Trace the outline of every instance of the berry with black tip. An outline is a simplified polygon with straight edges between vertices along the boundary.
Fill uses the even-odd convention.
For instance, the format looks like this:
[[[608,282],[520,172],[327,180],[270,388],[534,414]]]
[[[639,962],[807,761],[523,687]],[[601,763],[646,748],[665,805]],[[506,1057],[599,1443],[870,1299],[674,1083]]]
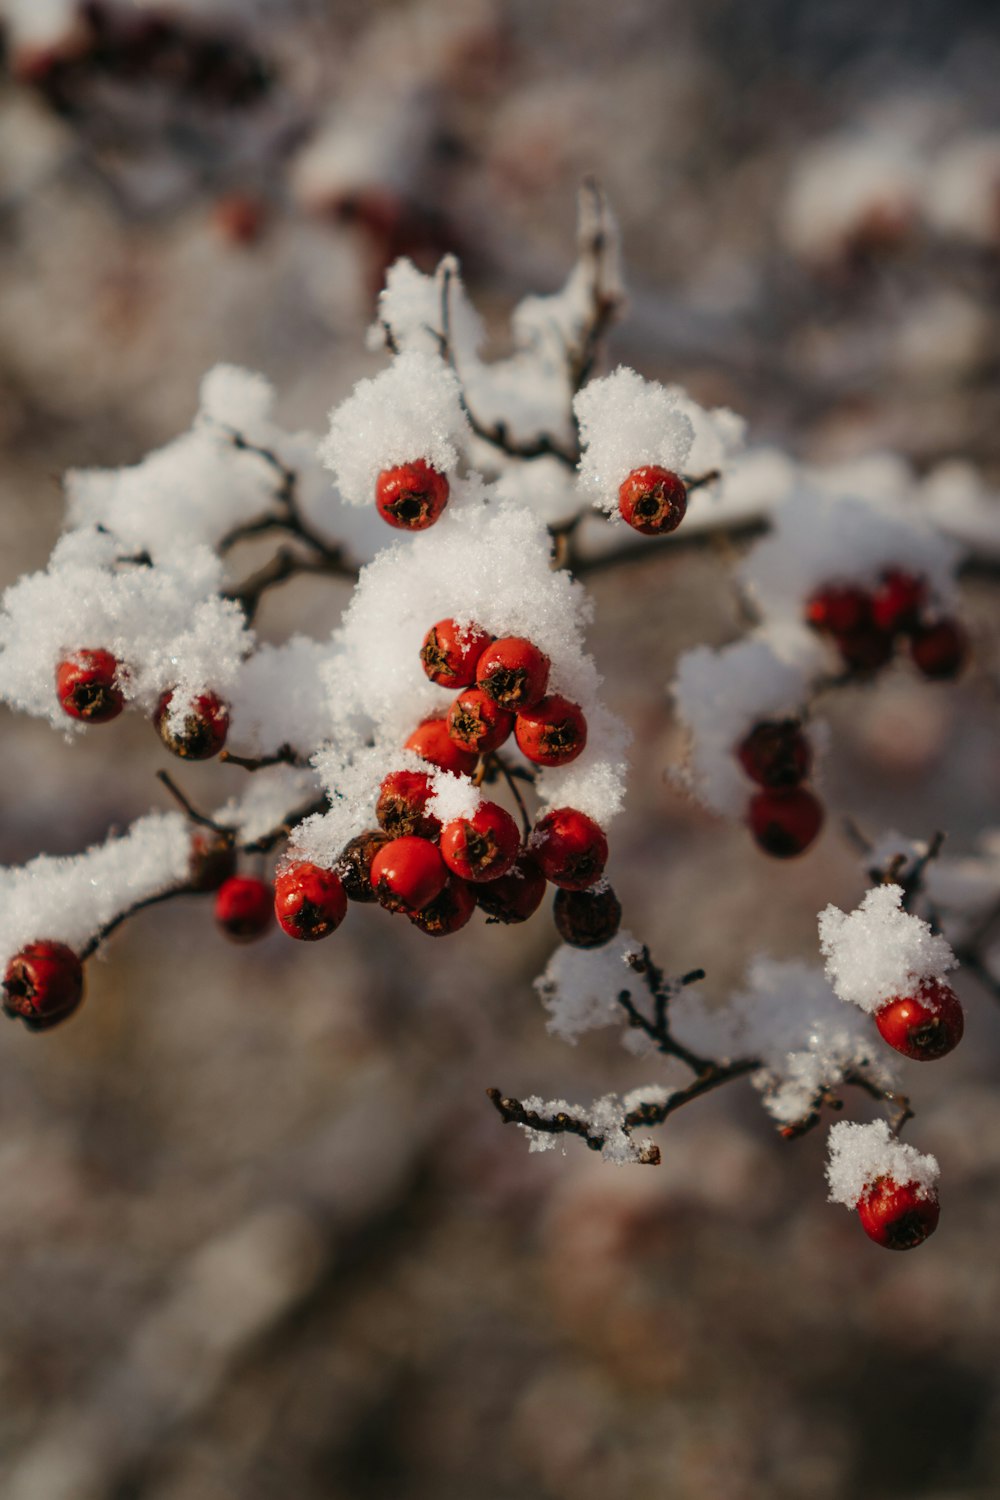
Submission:
[[[579,756],[587,743],[587,721],[579,705],[558,694],[547,695],[533,708],[520,711],[515,722],[515,739],[520,750],[531,762],[547,767],[556,767],[569,764]]]
[[[71,717],[85,722],[98,724],[111,721],[121,713],[124,707],[124,696],[118,684],[119,662],[111,652],[103,649],[80,649],[59,662],[55,676],[57,697],[64,712]]]
[[[274,897],[270,885],[259,878],[246,876],[233,876],[222,883],[217,892],[215,904],[215,920],[226,936],[237,942],[251,942],[263,936],[269,929],[274,919]]]
[[[440,894],[448,878],[448,869],[437,846],[422,838],[406,836],[389,841],[376,852],[371,865],[371,883],[379,902],[389,910],[409,914],[422,909]]]
[[[489,923],[517,924],[528,919],[541,905],[547,885],[545,876],[532,854],[522,851],[509,871],[504,875],[485,883],[479,884],[475,889],[477,903],[486,915]]]
[[[662,535],[674,531],[683,521],[687,507],[687,489],[681,477],[673,471],[657,465],[648,465],[634,469],[619,487],[619,509],[623,519],[634,529],[644,535]]]
[[[448,478],[424,460],[418,460],[381,471],[376,482],[376,506],[383,519],[393,527],[410,531],[420,531],[428,528],[438,520],[448,501],[450,489]]]
[[[389,773],[382,781],[375,814],[380,825],[391,838],[413,835],[430,839],[436,838],[441,830],[440,819],[426,812],[426,806],[433,794],[433,787],[426,773],[401,770]]]
[[[342,881],[336,872],[306,861],[299,861],[282,866],[275,874],[274,907],[277,920],[283,931],[293,938],[306,941],[317,941],[331,934],[343,921],[347,908],[347,897]]]
[[[964,1012],[956,992],[947,984],[933,977],[922,981],[914,993],[891,997],[875,1013],[876,1025],[883,1039],[897,1051],[909,1058],[920,1061],[935,1060],[948,1054],[959,1044],[964,1030]]]
[[[784,789],[766,789],[755,794],[750,800],[747,820],[752,834],[760,849],[777,858],[791,858],[803,853],[815,840],[823,826],[824,814],[822,805],[810,790],[800,787]]]
[[[530,847],[548,881],[563,888],[580,891],[588,889],[601,878],[608,856],[607,838],[600,826],[586,814],[574,808],[560,808],[549,812],[537,823],[532,836]]]
[[[472,887],[463,880],[452,874],[437,897],[421,909],[409,914],[410,922],[429,935],[434,937],[447,936],[457,932],[469,922],[476,908],[476,898]]]
[[[193,890],[200,893],[216,891],[224,881],[236,873],[236,852],[233,839],[208,828],[196,828],[191,834],[189,865],[189,882]]]
[[[880,1177],[864,1191],[857,1205],[858,1216],[865,1233],[876,1243],[891,1250],[900,1251],[917,1247],[933,1233],[939,1221],[940,1208],[936,1191],[923,1189],[914,1183],[899,1183],[890,1177]]]
[[[484,800],[470,817],[454,819],[444,825],[441,836],[441,854],[449,869],[461,878],[474,883],[492,881],[507,873],[515,862],[520,846],[520,833],[512,817],[497,804]]]
[[[551,660],[527,638],[510,636],[498,639],[485,649],[479,659],[476,676],[477,685],[500,707],[510,712],[518,712],[536,705],[546,693]]]
[[[798,786],[809,774],[812,761],[812,748],[798,721],[791,719],[778,721],[763,721],[757,724],[739,745],[736,752],[740,765],[749,778],[759,785],[770,788]]]
[[[945,618],[916,630],[911,637],[910,646],[911,657],[921,674],[931,680],[947,680],[958,677],[967,661],[969,650],[968,638],[963,628],[953,619]]]
[[[892,635],[870,623],[857,629],[841,633],[833,637],[837,649],[844,663],[852,672],[863,675],[875,673],[888,664],[893,655],[894,643]]]
[[[3,1010],[8,1017],[22,1020],[29,1030],[40,1031],[49,1029],[72,1015],[82,1002],[84,991],[83,965],[77,954],[64,943],[53,940],[40,940],[28,944],[9,961],[3,981]]]
[[[428,718],[421,722],[405,742],[405,748],[413,751],[423,760],[444,770],[461,775],[472,775],[478,760],[476,753],[462,749],[450,736],[447,718]]]
[[[419,653],[424,671],[430,680],[443,687],[457,689],[470,686],[475,682],[477,664],[482,653],[493,640],[493,636],[475,624],[461,625],[451,617],[437,622],[427,633]]]
[[[506,741],[514,726],[514,716],[497,705],[482,689],[473,687],[462,692],[453,704],[447,716],[448,732],[453,742],[463,750],[479,755],[488,754]]]
[[[336,867],[349,900],[369,904],[378,901],[371,882],[371,867],[373,859],[380,849],[390,841],[390,836],[381,829],[368,829],[350,840],[341,852]]]
[[[216,755],[224,748],[229,728],[229,714],[227,704],[215,693],[210,691],[196,696],[176,723],[171,711],[174,691],[169,691],[161,697],[155,716],[156,727],[164,744],[174,754],[187,760],[206,760]]]
[[[565,944],[582,949],[592,949],[605,944],[619,932],[622,912],[621,906],[612,888],[605,882],[584,891],[565,889],[557,890],[553,905],[553,917],[557,931]]]

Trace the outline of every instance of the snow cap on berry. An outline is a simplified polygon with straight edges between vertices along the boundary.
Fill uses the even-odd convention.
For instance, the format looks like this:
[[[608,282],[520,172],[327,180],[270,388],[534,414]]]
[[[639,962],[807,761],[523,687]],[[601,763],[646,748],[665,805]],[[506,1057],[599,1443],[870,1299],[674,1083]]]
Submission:
[[[899,1141],[891,1132],[885,1119],[866,1123],[839,1121],[830,1128],[828,1139],[829,1158],[826,1170],[830,1201],[838,1202],[849,1208],[855,1208],[864,1192],[880,1178],[887,1178],[899,1185],[914,1184],[919,1197],[929,1197],[934,1193],[940,1174],[939,1164],[935,1158]]]
[[[858,908],[849,914],[830,904],[819,916],[820,946],[827,960],[826,971],[839,998],[874,1014],[891,997],[913,993],[923,979],[940,979],[958,963],[945,937],[933,933],[928,923],[902,909],[903,888],[892,884],[871,888]]]
[[[680,392],[646,380],[627,367],[620,366],[610,375],[590,382],[576,396],[573,407],[579,422],[583,454],[579,465],[580,486],[590,497],[594,505],[610,514],[617,514],[619,487],[632,470],[654,464],[680,474],[692,444],[694,431],[690,418],[682,410]]]

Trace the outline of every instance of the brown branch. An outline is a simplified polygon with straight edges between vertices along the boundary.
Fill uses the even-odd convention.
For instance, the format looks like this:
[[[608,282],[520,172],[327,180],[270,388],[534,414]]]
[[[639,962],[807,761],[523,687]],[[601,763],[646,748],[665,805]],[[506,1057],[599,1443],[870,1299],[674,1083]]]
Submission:
[[[525,842],[530,837],[532,826],[531,819],[522,795],[517,785],[517,779],[512,769],[496,751],[487,760],[487,776],[490,772],[489,768],[494,767],[504,779],[515,801],[520,814]],[[530,773],[526,773],[519,779],[526,779],[533,782]]]
[[[356,581],[358,570],[345,562],[337,551],[326,552],[314,558],[305,558],[286,548],[281,548],[272,558],[242,583],[223,592],[223,597],[234,600],[241,605],[249,623],[254,619],[261,600],[265,593],[294,577],[305,574],[336,576]]]
[[[180,788],[167,771],[161,769],[156,772],[156,776],[179,805],[189,820],[201,826],[207,827],[231,842],[234,837],[233,830],[217,823],[210,817],[197,810],[191,802],[186,793]]]
[[[188,881],[139,900],[106,922],[91,938],[79,954],[80,961],[84,962],[92,956],[106,939],[124,922],[140,911],[184,894],[197,894],[197,888]]]
[[[308,765],[308,761],[300,756],[290,744],[284,744],[273,754],[256,758],[244,757],[225,749],[219,753],[218,760],[222,763],[235,765],[250,772],[255,772],[279,764],[284,764],[302,768]]]

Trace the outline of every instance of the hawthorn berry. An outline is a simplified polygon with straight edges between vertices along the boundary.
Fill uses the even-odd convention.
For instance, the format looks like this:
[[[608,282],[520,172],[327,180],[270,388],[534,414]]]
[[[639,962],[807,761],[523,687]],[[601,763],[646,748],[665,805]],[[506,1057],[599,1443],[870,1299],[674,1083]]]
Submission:
[[[438,520],[448,501],[450,489],[448,478],[421,458],[412,462],[381,471],[376,482],[376,506],[382,518],[395,528],[416,531],[427,529]]]
[[[381,827],[392,838],[410,835],[431,839],[436,838],[441,829],[441,820],[426,812],[426,804],[433,794],[433,787],[426,773],[401,770],[389,773],[382,781],[376,808],[376,817]]]
[[[948,680],[958,676],[966,663],[968,652],[968,637],[957,621],[946,618],[915,630],[910,641],[911,657],[922,675],[932,680]]]
[[[579,705],[557,694],[544,697],[535,707],[518,712],[515,723],[515,739],[522,753],[534,763],[548,767],[563,766],[576,759],[585,747],[587,739],[587,721]]]
[[[964,1013],[958,997],[950,986],[933,977],[922,981],[914,994],[891,997],[875,1013],[876,1025],[883,1039],[898,1052],[914,1060],[935,1060],[951,1052],[962,1038],[964,1027]]]
[[[565,944],[582,949],[592,949],[603,945],[616,935],[620,927],[622,908],[612,888],[604,882],[586,890],[561,889],[557,891],[553,905],[553,917],[557,931]]]
[[[643,535],[659,535],[674,531],[684,519],[687,507],[687,489],[681,477],[671,470],[655,465],[647,465],[633,470],[619,486],[619,507],[623,520]]]
[[[452,740],[460,749],[480,755],[496,750],[509,736],[514,726],[514,715],[500,708],[481,688],[469,688],[462,692],[452,705],[447,716],[448,732]]]
[[[812,748],[798,721],[789,719],[780,721],[763,721],[757,724],[737,747],[736,756],[748,777],[762,787],[796,787],[808,776],[812,761]]]
[[[65,713],[71,717],[90,723],[106,723],[117,717],[124,709],[124,696],[117,682],[120,663],[112,653],[103,649],[80,649],[58,663],[55,676],[57,697]]]
[[[190,844],[189,871],[189,884],[194,891],[203,893],[217,890],[225,880],[236,873],[236,852],[233,840],[225,835],[206,828],[197,828],[192,832]]]
[[[880,1177],[864,1191],[857,1205],[858,1216],[865,1233],[876,1243],[886,1248],[899,1251],[915,1248],[933,1233],[939,1221],[940,1210],[937,1192],[922,1190],[913,1182],[900,1184],[890,1177]]]
[[[512,817],[498,804],[486,801],[481,803],[470,818],[456,818],[444,825],[441,836],[441,854],[448,868],[462,879],[476,883],[493,880],[507,873],[516,860],[520,845],[520,833]]]
[[[247,876],[232,876],[219,886],[215,903],[215,920],[228,937],[237,942],[249,942],[263,936],[268,930],[274,918],[274,897],[270,886],[264,880]]]
[[[161,697],[155,716],[156,727],[165,746],[179,757],[192,760],[208,759],[218,754],[225,745],[229,727],[228,707],[218,695],[210,691],[195,697],[179,726],[173,724],[170,710],[173,694],[172,689]]]
[[[40,940],[28,944],[9,961],[3,981],[3,1010],[8,1017],[22,1020],[28,1029],[34,1031],[46,1030],[66,1019],[80,1006],[84,992],[83,964],[75,952],[61,941]]]
[[[409,913],[409,921],[430,936],[446,936],[458,931],[468,923],[476,908],[476,899],[472,886],[452,874],[437,897],[418,911]]]
[[[550,668],[549,658],[529,640],[521,637],[504,637],[495,641],[484,650],[477,663],[476,683],[500,708],[517,713],[537,704],[545,694]]]
[[[554,884],[570,890],[583,891],[595,884],[601,878],[608,855],[607,838],[600,826],[587,815],[574,808],[560,808],[549,812],[536,824],[531,841],[531,849],[547,879]]]
[[[752,835],[760,848],[776,858],[791,858],[804,852],[818,836],[824,821],[823,807],[814,794],[805,788],[766,789],[754,794],[749,803],[747,819]]]
[[[926,602],[927,586],[923,578],[900,569],[887,569],[883,574],[872,596],[871,605],[872,620],[878,629],[889,634],[908,633],[916,629],[920,621],[920,613]]]
[[[336,868],[349,899],[361,903],[374,903],[377,898],[371,882],[371,865],[375,855],[391,838],[381,829],[369,829],[350,840],[340,854]]]
[[[413,751],[424,760],[441,769],[457,774],[471,775],[476,767],[478,757],[475,753],[463,749],[450,738],[447,719],[441,718],[430,718],[423,721],[405,742],[405,748]]]
[[[389,910],[410,914],[421,909],[435,899],[443,889],[449,873],[439,849],[427,840],[411,835],[390,840],[377,851],[371,863],[371,883],[379,902]]]
[[[546,878],[533,855],[524,850],[506,874],[475,887],[475,894],[478,905],[486,914],[489,923],[499,922],[509,925],[527,920],[540,907],[546,888]]]
[[[805,613],[807,623],[822,633],[840,636],[869,625],[872,618],[872,599],[870,593],[861,587],[851,585],[827,584],[812,594],[807,603]]]
[[[446,688],[461,688],[470,686],[475,682],[477,665],[482,652],[493,640],[493,636],[473,623],[463,627],[452,618],[438,621],[427,633],[419,653],[424,672],[431,681]]]
[[[346,915],[347,897],[342,881],[336,871],[303,861],[283,865],[276,873],[274,891],[274,908],[279,925],[291,937],[307,941],[320,940],[335,931]]]
[[[886,665],[893,655],[894,643],[892,635],[880,629],[872,621],[867,625],[834,635],[834,642],[846,666],[854,672],[865,674],[877,671]]]

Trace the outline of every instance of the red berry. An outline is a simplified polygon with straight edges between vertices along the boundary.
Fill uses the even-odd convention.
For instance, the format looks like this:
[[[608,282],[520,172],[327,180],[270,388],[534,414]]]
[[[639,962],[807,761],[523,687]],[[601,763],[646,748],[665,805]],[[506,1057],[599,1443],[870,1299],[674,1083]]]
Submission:
[[[834,642],[846,666],[856,673],[872,673],[886,665],[892,657],[894,648],[893,636],[877,628],[871,623],[860,628],[835,635]]]
[[[247,192],[234,191],[217,199],[213,207],[212,216],[215,231],[228,243],[242,247],[252,247],[260,240],[267,224],[268,216],[268,207],[263,197]]]
[[[255,877],[233,876],[223,882],[216,895],[215,908],[215,920],[229,938],[239,942],[253,941],[266,933],[274,919],[274,900],[272,890],[266,882]]]
[[[383,518],[394,528],[416,531],[427,529],[437,521],[447,504],[450,489],[448,479],[424,460],[418,460],[382,471],[376,480],[376,507]]]
[[[332,933],[342,922],[347,910],[347,896],[341,879],[335,871],[304,861],[283,865],[275,875],[274,908],[280,926],[291,937],[307,941],[316,941]]]
[[[113,654],[103,649],[81,649],[61,661],[56,668],[56,690],[59,701],[66,715],[91,723],[104,723],[116,718],[124,709],[124,697],[116,681],[120,664]]]
[[[477,684],[499,706],[509,711],[519,712],[538,703],[545,694],[550,668],[549,658],[528,640],[520,637],[505,637],[495,641],[485,649],[478,662],[476,677]]]
[[[380,829],[372,829],[364,832],[349,841],[338,859],[337,870],[349,899],[360,903],[374,903],[377,899],[371,883],[371,865],[375,855],[389,841],[389,836]]]
[[[659,535],[674,531],[684,519],[687,507],[687,491],[683,481],[674,471],[650,464],[633,470],[622,483],[619,490],[619,508],[624,521],[643,535]]]
[[[566,944],[583,949],[592,949],[606,944],[619,930],[622,912],[621,906],[612,888],[605,883],[600,883],[597,887],[581,891],[566,889],[557,890],[553,906],[553,917],[559,935]]]
[[[580,891],[588,889],[601,878],[608,855],[607,838],[600,826],[587,815],[573,808],[561,808],[549,812],[536,824],[531,841],[531,849],[547,879],[560,887]]]
[[[233,840],[210,829],[198,828],[192,832],[190,845],[189,882],[193,890],[204,893],[217,890],[225,880],[236,873],[236,853]]]
[[[911,1059],[923,1061],[940,1058],[954,1049],[962,1038],[964,1027],[964,1013],[958,997],[950,986],[931,977],[922,981],[914,994],[893,997],[886,1001],[875,1014],[876,1025],[883,1038],[891,1047]]]
[[[514,725],[514,716],[502,709],[480,688],[469,688],[462,692],[452,705],[447,717],[448,731],[451,738],[461,749],[478,754],[486,754],[498,748],[509,736]]]
[[[913,661],[923,675],[931,680],[947,680],[958,676],[966,663],[969,650],[968,638],[964,630],[955,620],[945,618],[915,631],[910,642],[910,650]]]
[[[522,753],[534,763],[549,767],[562,766],[571,762],[583,751],[587,740],[587,721],[579,706],[557,693],[544,698],[535,707],[518,712],[515,724],[515,739]]]
[[[798,786],[808,775],[812,761],[812,749],[809,741],[796,720],[759,722],[737,748],[736,755],[747,776],[759,785],[772,788]]]
[[[807,604],[805,613],[807,622],[819,631],[839,636],[867,625],[871,622],[872,600],[868,591],[857,586],[829,584],[814,592]]]
[[[390,910],[410,914],[421,909],[435,899],[443,889],[448,877],[448,870],[437,847],[428,841],[417,837],[406,836],[389,841],[376,852],[371,865],[371,883],[379,902]]]
[[[907,633],[917,628],[921,611],[927,600],[927,587],[924,579],[899,569],[889,569],[884,572],[872,597],[872,617],[877,629],[890,634]]]
[[[458,931],[467,924],[476,908],[476,898],[472,887],[457,877],[451,876],[438,896],[420,910],[409,914],[412,923],[430,936],[446,936]]]
[[[77,954],[65,944],[52,940],[40,940],[27,945],[10,960],[3,981],[3,1010],[9,1017],[22,1019],[29,1030],[38,1031],[46,1030],[67,1018],[78,1008],[83,998],[84,984],[83,966]]]
[[[517,924],[528,919],[540,906],[546,887],[546,878],[532,854],[522,852],[506,875],[477,886],[475,892],[478,905],[485,912],[489,923]]]
[[[217,755],[225,745],[229,727],[228,707],[216,693],[208,692],[195,697],[179,725],[172,724],[170,710],[173,693],[169,691],[161,697],[155,716],[155,723],[160,736],[167,748],[180,757],[193,760],[204,760]]]
[[[940,1210],[936,1192],[923,1190],[913,1183],[900,1184],[888,1177],[881,1177],[865,1190],[857,1205],[857,1213],[865,1233],[879,1245],[897,1251],[915,1248],[930,1236],[937,1227]]]
[[[483,651],[493,640],[492,636],[475,624],[461,625],[451,618],[440,621],[429,630],[421,647],[420,656],[424,671],[430,680],[446,688],[460,688],[470,686],[475,680],[477,663]]]
[[[750,800],[748,811],[748,825],[759,847],[776,858],[789,858],[801,854],[810,846],[819,833],[824,821],[823,804],[809,791],[802,787],[790,789],[770,789],[757,792]]]
[[[444,770],[457,774],[471,775],[476,767],[478,757],[473,753],[462,749],[450,738],[447,720],[443,718],[430,718],[423,721],[405,742],[405,748],[413,751],[424,760]]]
[[[441,837],[441,854],[449,869],[463,879],[476,883],[493,880],[507,873],[515,862],[520,846],[520,835],[516,823],[503,808],[493,802],[482,802],[470,818],[456,818],[444,826]]]
[[[436,838],[441,828],[440,820],[426,812],[426,804],[433,794],[433,787],[426,773],[400,770],[388,774],[382,781],[375,814],[380,825],[391,838],[413,835],[430,839]]]

